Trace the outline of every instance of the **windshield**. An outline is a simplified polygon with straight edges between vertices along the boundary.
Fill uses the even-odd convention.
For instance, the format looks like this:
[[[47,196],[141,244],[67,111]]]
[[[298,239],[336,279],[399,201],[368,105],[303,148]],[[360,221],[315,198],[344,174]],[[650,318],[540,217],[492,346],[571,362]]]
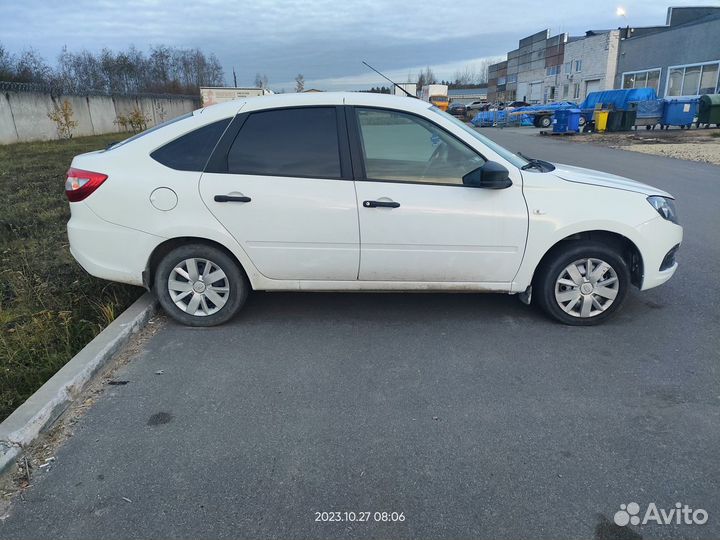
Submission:
[[[429,108],[460,127],[465,131],[469,133],[478,140],[518,168],[522,167],[528,163],[528,161],[516,154],[499,145],[490,139],[481,134],[474,129],[470,127],[464,122],[451,115],[446,112],[442,111],[436,107]]]

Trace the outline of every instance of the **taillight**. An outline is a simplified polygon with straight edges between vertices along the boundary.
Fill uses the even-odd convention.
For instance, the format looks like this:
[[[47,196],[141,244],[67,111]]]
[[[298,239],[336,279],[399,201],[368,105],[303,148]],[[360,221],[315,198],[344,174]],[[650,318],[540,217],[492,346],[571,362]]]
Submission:
[[[72,168],[67,171],[67,179],[65,183],[65,192],[67,197],[70,202],[76,202],[81,201],[87,197],[97,189],[108,177],[107,175],[95,172]]]

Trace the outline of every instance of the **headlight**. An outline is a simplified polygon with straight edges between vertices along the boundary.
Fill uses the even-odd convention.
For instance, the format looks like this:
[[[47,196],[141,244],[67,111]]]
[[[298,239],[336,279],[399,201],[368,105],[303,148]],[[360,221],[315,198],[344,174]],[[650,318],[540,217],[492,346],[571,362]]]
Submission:
[[[657,211],[663,218],[677,224],[678,220],[675,204],[673,199],[668,198],[661,196],[651,196],[646,199]]]

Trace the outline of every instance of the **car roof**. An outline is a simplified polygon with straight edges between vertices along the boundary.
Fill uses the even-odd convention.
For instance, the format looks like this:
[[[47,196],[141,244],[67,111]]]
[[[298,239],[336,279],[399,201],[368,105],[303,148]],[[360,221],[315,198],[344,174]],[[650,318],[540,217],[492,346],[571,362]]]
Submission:
[[[300,106],[341,105],[353,105],[383,107],[412,111],[417,110],[425,110],[432,106],[430,103],[416,98],[366,92],[314,92],[312,93],[297,93],[277,94],[241,99],[214,105],[197,110],[195,114],[206,114],[219,118],[236,114],[240,109],[244,112],[248,111],[275,108]]]

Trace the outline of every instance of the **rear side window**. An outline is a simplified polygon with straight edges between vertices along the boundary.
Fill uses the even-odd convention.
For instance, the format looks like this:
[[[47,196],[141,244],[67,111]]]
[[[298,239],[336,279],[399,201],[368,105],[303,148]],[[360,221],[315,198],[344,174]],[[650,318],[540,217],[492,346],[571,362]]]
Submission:
[[[203,171],[208,160],[214,148],[231,120],[229,118],[209,124],[184,135],[165,145],[151,153],[152,158],[166,166],[177,170],[192,171]]]
[[[336,111],[334,107],[313,107],[306,108],[282,109],[253,113],[247,118],[230,149],[228,155],[228,172],[232,174],[249,174],[275,176],[288,176],[326,178],[341,178],[341,170],[337,126]]]

